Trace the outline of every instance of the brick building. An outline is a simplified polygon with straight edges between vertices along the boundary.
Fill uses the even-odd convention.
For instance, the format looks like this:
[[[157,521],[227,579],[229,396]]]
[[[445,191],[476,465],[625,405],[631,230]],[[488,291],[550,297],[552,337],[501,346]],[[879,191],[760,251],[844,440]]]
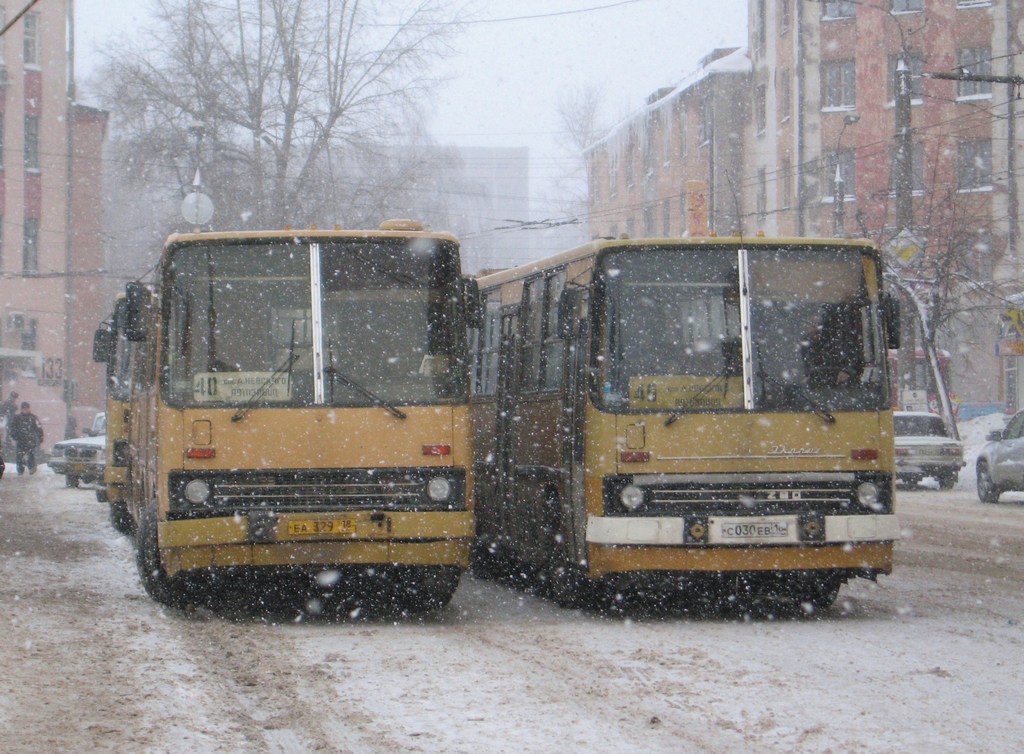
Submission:
[[[74,416],[79,427],[88,426],[93,414],[103,406],[103,372],[91,359],[91,335],[109,306],[101,272],[104,265],[101,238],[101,151],[106,128],[106,113],[74,103],[69,27],[71,2],[47,0],[23,15],[0,40],[0,369],[3,398],[15,390],[44,422],[46,433],[45,448],[63,437],[68,416]],[[3,23],[24,7],[0,6]]]
[[[970,74],[1012,76],[1024,29],[1012,0],[886,0],[878,5],[842,0],[749,0],[747,48],[711,53],[692,77],[652,95],[646,104],[585,153],[591,177],[590,224],[592,235],[669,235],[765,231],[767,235],[871,237],[888,249],[893,272],[925,299],[954,279],[959,311],[945,331],[953,391],[965,402],[1004,401],[1009,408],[1024,404],[1024,385],[1015,380],[1019,356],[997,351],[999,312],[1007,295],[1022,291],[1019,245],[1020,210],[1016,174],[1017,93],[1007,85],[970,79]],[[900,388],[927,388],[925,372],[909,360],[899,368]],[[905,68],[910,97],[897,97],[897,70]],[[928,73],[968,71],[961,81],[932,78]],[[690,205],[695,200],[708,205],[706,219]],[[911,327],[907,333],[911,345],[920,335]]]

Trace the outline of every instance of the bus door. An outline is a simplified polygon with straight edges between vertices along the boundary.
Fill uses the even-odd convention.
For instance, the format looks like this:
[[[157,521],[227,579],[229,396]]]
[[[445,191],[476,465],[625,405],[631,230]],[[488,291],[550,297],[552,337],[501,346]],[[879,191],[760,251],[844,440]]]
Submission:
[[[515,501],[517,429],[518,423],[520,380],[520,339],[518,334],[520,306],[503,307],[500,324],[499,361],[497,392],[496,433],[497,478],[495,494],[498,510],[499,531],[510,531],[511,511]]]
[[[564,375],[562,381],[561,410],[559,432],[563,440],[561,448],[561,467],[568,471],[568,487],[561,501],[562,531],[568,538],[569,551],[575,553],[577,558],[582,557],[585,549],[584,446],[584,430],[588,382],[586,373],[588,362],[588,342],[586,322],[577,319],[573,307],[572,322],[566,324],[565,340]]]

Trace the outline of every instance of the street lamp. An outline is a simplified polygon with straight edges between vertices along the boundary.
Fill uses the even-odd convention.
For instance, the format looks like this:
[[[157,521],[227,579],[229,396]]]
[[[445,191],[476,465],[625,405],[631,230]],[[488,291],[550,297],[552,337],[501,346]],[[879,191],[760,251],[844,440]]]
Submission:
[[[847,127],[860,121],[860,115],[850,113],[844,116],[843,125],[838,135],[835,152],[836,170],[834,181],[833,204],[833,236],[840,237],[845,236],[845,182],[841,168],[841,147],[843,136]]]

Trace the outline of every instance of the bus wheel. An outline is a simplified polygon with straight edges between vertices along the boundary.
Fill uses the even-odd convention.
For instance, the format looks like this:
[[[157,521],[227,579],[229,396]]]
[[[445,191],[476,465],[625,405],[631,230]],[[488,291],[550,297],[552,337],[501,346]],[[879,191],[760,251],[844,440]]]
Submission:
[[[977,489],[979,500],[983,503],[997,503],[1000,495],[1000,491],[992,479],[986,463],[981,461],[977,466]]]
[[[141,580],[147,594],[156,601],[166,606],[179,607],[184,604],[184,590],[180,582],[167,575],[160,562],[157,538],[157,513],[155,504],[150,504],[141,513],[136,540],[136,561]]]
[[[126,501],[109,502],[109,519],[112,526],[117,532],[131,536],[133,527],[131,517]]]
[[[820,581],[813,579],[797,592],[801,607],[806,613],[811,614],[827,609],[833,605],[838,596],[839,591],[843,582],[839,577],[822,577]]]
[[[544,527],[543,536],[548,555],[547,561],[541,570],[545,588],[545,593],[561,607],[569,609],[578,609],[594,607],[596,603],[597,587],[587,576],[583,567],[568,553],[566,544],[560,523],[559,502],[556,496],[551,494],[545,506],[547,520]]]
[[[71,488],[78,488],[80,479],[76,476],[68,474],[69,475],[65,475],[65,486]]]
[[[411,613],[419,613],[441,609],[448,604],[456,592],[461,576],[461,569],[453,566],[437,566],[435,567],[413,567],[395,575],[398,607],[404,611]]]

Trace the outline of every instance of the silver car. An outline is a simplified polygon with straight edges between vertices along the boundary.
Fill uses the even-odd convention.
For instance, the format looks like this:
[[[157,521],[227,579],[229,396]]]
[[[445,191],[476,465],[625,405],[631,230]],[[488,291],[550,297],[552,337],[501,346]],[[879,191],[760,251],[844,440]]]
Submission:
[[[991,432],[987,438],[988,442],[981,450],[976,461],[977,488],[979,499],[985,503],[996,503],[1001,493],[1009,491],[1024,491],[1024,411],[1020,411],[1011,418],[1004,429]]]
[[[926,477],[933,477],[943,490],[950,489],[955,485],[960,470],[964,465],[962,443],[949,432],[942,417],[928,412],[894,412],[896,466],[897,480],[911,486],[916,485]]]

